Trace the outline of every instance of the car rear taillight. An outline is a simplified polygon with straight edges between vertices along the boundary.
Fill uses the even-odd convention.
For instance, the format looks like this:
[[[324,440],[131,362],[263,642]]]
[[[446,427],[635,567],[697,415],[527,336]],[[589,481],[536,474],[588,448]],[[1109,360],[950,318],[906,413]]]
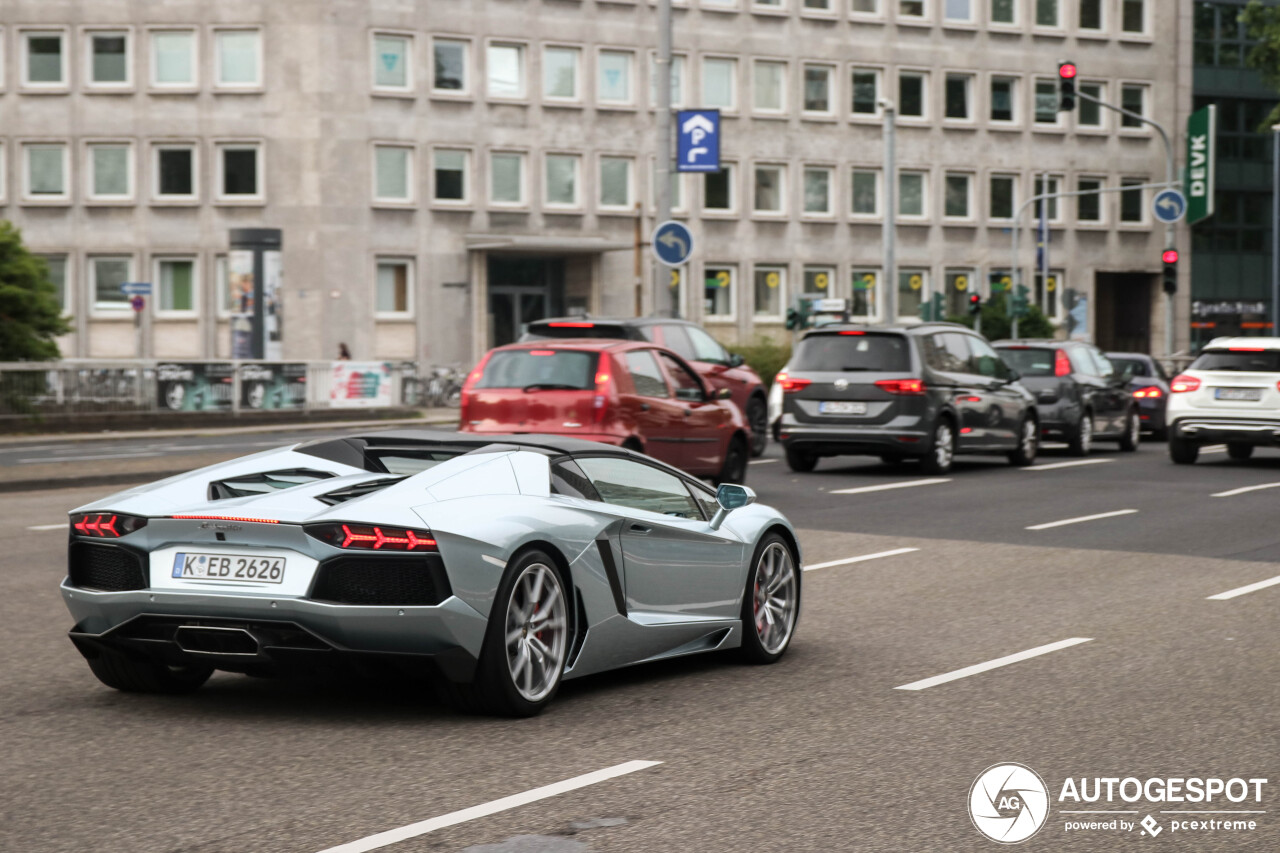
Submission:
[[[303,529],[308,535],[334,547],[351,550],[367,550],[404,552],[413,551],[437,551],[437,542],[429,530],[404,528],[343,522],[308,524]]]
[[[1072,371],[1069,359],[1065,351],[1060,349],[1055,350],[1054,373],[1055,377],[1065,377],[1071,375]]]
[[[876,387],[891,394],[898,395],[923,395],[926,391],[925,383],[920,379],[888,379],[875,381]]]
[[[1134,390],[1132,396],[1139,399],[1157,399],[1163,396],[1163,393],[1159,387],[1154,386],[1150,386]]]
[[[119,538],[134,532],[146,526],[147,518],[106,512],[101,513],[73,514],[70,518],[70,527],[74,535],[92,538]]]
[[[606,419],[610,399],[616,396],[616,387],[609,370],[609,361],[607,356],[602,353],[599,359],[597,370],[594,378],[595,384],[595,393],[592,404],[594,422],[598,425],[603,424]]]
[[[594,328],[595,324],[592,322],[552,322],[547,324],[548,327],[557,328]]]
[[[785,372],[781,372],[776,376],[775,381],[782,389],[785,394],[794,393],[798,392],[809,386],[813,380],[807,379],[790,377]]]
[[[467,376],[463,384],[460,395],[460,423],[464,425],[468,423],[468,412],[469,404],[474,393],[474,387],[483,375],[485,367],[493,351],[485,355],[471,372]]]
[[[1201,382],[1198,378],[1185,374],[1179,374],[1174,378],[1170,384],[1170,389],[1172,393],[1182,393],[1193,392],[1197,390],[1201,387]]]

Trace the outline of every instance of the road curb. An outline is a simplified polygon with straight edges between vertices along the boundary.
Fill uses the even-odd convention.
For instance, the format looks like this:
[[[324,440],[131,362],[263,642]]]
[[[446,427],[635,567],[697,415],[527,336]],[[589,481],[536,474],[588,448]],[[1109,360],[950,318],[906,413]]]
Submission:
[[[84,476],[4,481],[0,481],[0,493],[43,491],[96,486],[141,484],[185,473],[194,469],[188,468],[170,470],[137,472],[120,472],[116,473]]]

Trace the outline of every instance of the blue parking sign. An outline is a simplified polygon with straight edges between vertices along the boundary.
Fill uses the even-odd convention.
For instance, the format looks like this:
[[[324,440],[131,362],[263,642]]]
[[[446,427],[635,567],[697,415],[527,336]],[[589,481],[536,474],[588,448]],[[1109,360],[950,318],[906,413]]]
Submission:
[[[720,110],[684,110],[677,113],[677,172],[720,172]]]

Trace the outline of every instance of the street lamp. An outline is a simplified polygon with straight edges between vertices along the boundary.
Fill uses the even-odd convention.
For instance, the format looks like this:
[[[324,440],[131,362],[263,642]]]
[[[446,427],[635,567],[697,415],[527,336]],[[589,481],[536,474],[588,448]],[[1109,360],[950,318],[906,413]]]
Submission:
[[[878,105],[881,109],[884,123],[883,128],[884,161],[883,168],[884,190],[884,207],[882,223],[883,271],[884,323],[888,326],[897,322],[896,239],[897,195],[896,154],[896,107],[894,101],[886,98],[878,98]]]
[[[1280,123],[1272,126],[1274,144],[1273,149],[1273,166],[1272,245],[1271,306],[1272,336],[1280,335]]]

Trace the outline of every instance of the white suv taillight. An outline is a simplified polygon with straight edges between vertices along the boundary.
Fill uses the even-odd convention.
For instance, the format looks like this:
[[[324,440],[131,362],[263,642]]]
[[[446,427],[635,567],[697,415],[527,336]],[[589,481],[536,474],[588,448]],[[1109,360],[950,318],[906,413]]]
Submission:
[[[1179,374],[1170,382],[1170,389],[1172,393],[1182,393],[1193,392],[1199,389],[1201,385],[1201,381],[1197,378],[1186,374]]]

